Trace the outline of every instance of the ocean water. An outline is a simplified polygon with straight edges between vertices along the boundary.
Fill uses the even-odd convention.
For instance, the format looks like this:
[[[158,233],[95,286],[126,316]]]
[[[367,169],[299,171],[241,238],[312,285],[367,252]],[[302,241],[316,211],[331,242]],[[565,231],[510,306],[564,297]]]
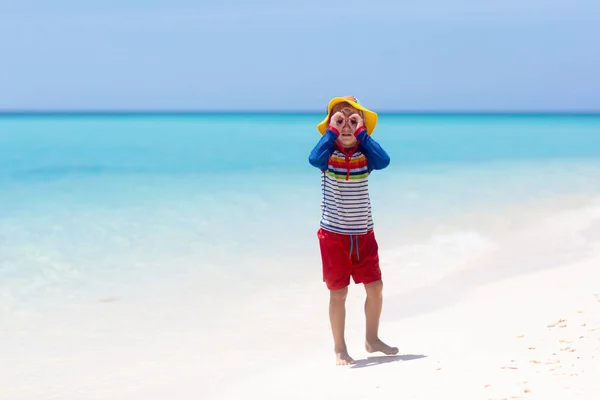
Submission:
[[[49,367],[57,358],[48,347],[69,351],[66,338],[78,331],[81,346],[88,349],[98,332],[114,332],[115,354],[127,352],[123,337],[175,332],[209,341],[254,327],[293,336],[284,327],[314,324],[316,309],[326,294],[321,282],[319,249],[316,237],[320,214],[320,173],[308,164],[307,156],[320,137],[316,129],[322,114],[243,114],[149,115],[61,115],[0,117],[0,342],[5,342],[2,370],[10,371],[19,349],[34,347],[50,361],[39,367],[30,358],[18,377],[22,385],[14,388],[13,398],[34,398],[37,392],[24,390],[32,373]],[[388,169],[373,172],[370,182],[376,233],[380,244],[384,277],[390,276],[389,293],[399,296],[453,275],[496,248],[499,240],[540,215],[548,217],[558,211],[596,206],[600,193],[600,115],[404,115],[382,114],[373,136],[392,157]],[[550,243],[561,245],[571,242],[537,233],[526,242],[541,255]],[[214,387],[234,373],[231,364],[220,371],[214,363],[206,378]],[[556,251],[529,264],[530,269],[551,267]],[[248,337],[244,348],[251,363],[261,345]],[[48,378],[47,386],[63,395],[66,388]],[[221,361],[243,356],[239,349],[219,356]],[[160,354],[182,357],[185,351],[169,349]],[[54,339],[47,347],[39,343],[37,334]],[[164,339],[176,344],[181,335]],[[101,352],[88,356],[97,362]]]
[[[30,302],[86,295],[86,291],[125,282],[137,282],[202,271],[204,289],[215,288],[210,279],[220,279],[229,286],[319,278],[318,249],[314,240],[320,213],[319,173],[307,163],[308,154],[320,136],[315,127],[320,115],[203,114],[187,115],[16,116],[0,118],[0,293],[14,308]],[[374,136],[390,154],[392,161],[388,169],[375,172],[371,178],[374,219],[384,248],[391,249],[395,238],[407,237],[427,221],[439,225],[452,216],[535,200],[599,194],[600,183],[600,116],[407,116],[383,114]]]

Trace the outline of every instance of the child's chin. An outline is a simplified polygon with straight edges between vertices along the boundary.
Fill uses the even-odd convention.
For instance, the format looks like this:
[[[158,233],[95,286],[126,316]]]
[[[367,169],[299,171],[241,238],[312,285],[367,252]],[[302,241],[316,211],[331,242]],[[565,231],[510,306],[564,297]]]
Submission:
[[[346,140],[342,139],[341,138],[340,143],[345,147],[351,147],[355,145],[356,141],[351,139]]]

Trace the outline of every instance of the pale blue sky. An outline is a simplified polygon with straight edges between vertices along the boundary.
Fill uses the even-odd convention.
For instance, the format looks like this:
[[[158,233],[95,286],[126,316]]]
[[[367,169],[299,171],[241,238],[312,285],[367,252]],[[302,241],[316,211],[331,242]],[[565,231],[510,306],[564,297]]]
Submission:
[[[0,109],[173,109],[322,110],[331,96],[353,94],[369,106],[383,110],[600,110],[600,2],[596,0],[510,0],[485,2],[474,0],[373,0],[334,2],[311,0],[289,2],[270,0],[221,0],[212,2],[175,0],[88,1],[74,0],[0,0]]]

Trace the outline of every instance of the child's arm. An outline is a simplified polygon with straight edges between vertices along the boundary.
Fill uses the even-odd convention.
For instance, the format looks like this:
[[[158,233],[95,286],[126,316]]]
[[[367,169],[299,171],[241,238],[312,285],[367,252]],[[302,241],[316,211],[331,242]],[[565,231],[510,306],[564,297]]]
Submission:
[[[390,157],[382,147],[372,138],[367,134],[367,130],[363,127],[356,136],[359,141],[359,148],[367,158],[368,166],[368,171],[384,169],[390,164]]]
[[[313,166],[323,171],[327,169],[328,161],[332,154],[334,149],[334,145],[340,133],[334,128],[330,127],[322,137],[316,145],[311,152],[309,156],[309,163]]]

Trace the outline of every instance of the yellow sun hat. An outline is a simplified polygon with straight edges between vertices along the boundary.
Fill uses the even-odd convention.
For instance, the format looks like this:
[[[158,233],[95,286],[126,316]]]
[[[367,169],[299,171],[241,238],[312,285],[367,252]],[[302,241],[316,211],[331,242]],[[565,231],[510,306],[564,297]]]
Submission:
[[[319,132],[323,135],[325,134],[329,125],[329,120],[331,111],[334,106],[340,103],[345,102],[349,103],[353,107],[360,110],[364,113],[364,126],[366,127],[368,135],[372,134],[377,124],[378,116],[376,113],[363,107],[354,96],[343,96],[341,97],[335,97],[330,100],[327,111],[327,115],[323,121],[317,125]]]

